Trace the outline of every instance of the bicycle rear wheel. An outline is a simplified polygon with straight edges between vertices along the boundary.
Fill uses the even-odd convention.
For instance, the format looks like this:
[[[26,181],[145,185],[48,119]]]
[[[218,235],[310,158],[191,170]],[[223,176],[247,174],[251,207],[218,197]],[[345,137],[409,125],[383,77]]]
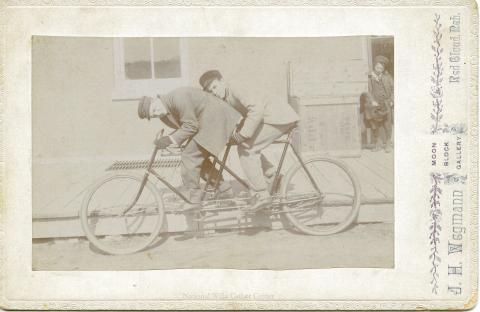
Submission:
[[[321,157],[317,157],[304,161],[305,167],[308,171],[299,163],[292,167],[286,175],[281,190],[284,202],[283,208],[287,218],[297,229],[306,234],[315,235],[328,235],[340,232],[345,229],[355,221],[358,214],[360,203],[360,188],[356,178],[349,168],[342,161]]]
[[[128,254],[140,251],[149,246],[157,237],[162,227],[164,220],[164,212],[162,198],[152,183],[147,181],[139,198],[135,201],[144,177],[127,174],[117,174],[105,178],[94,184],[89,190],[84,198],[80,213],[82,227],[87,237],[92,244],[103,251],[112,254]],[[126,213],[124,212],[128,207],[132,207]]]

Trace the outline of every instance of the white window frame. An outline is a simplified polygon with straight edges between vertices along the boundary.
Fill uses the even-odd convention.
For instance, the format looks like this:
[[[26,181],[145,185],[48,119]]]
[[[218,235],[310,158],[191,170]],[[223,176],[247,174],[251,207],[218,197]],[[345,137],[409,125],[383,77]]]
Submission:
[[[180,78],[144,79],[127,79],[125,73],[124,40],[124,38],[114,38],[113,43],[114,71],[114,89],[112,93],[112,101],[122,101],[137,100],[143,96],[155,96],[158,94],[163,94],[181,86],[187,85],[188,81],[188,47],[186,38],[180,38],[179,42],[180,46],[180,56],[181,76]],[[150,54],[153,56],[153,40],[156,38],[150,37]],[[153,57],[151,57],[152,78],[154,76]]]

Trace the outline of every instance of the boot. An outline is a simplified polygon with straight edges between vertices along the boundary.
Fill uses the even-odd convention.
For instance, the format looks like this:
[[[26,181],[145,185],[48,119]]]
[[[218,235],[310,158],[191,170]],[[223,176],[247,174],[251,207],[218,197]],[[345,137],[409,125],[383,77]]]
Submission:
[[[375,144],[373,149],[372,150],[373,152],[377,152],[381,150],[382,148],[382,146],[378,140],[377,138],[377,142]]]
[[[250,204],[246,209],[246,211],[253,212],[269,207],[272,203],[272,199],[268,191],[264,190],[264,191],[255,192],[251,198],[251,200]]]
[[[385,145],[385,151],[386,153],[390,153],[392,150],[392,144],[389,142],[388,141]]]
[[[273,178],[276,172],[276,168],[272,167],[269,168],[264,171],[264,174],[265,178]]]
[[[190,192],[189,201],[192,203],[184,202],[181,208],[183,211],[199,209],[201,208],[201,203],[203,199],[203,191],[199,189],[191,189]]]
[[[217,199],[230,199],[235,197],[235,195],[231,185],[229,182],[222,181],[219,186],[218,188],[218,192]]]

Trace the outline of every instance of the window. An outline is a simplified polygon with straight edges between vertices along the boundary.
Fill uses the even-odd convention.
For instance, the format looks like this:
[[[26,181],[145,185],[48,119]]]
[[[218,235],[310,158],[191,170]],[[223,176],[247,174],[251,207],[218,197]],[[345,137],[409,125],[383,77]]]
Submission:
[[[115,84],[113,94],[113,100],[134,100],[146,95],[154,96],[161,93],[166,93],[176,88],[187,84],[187,51],[186,40],[182,38],[116,38],[114,41],[114,56]]]

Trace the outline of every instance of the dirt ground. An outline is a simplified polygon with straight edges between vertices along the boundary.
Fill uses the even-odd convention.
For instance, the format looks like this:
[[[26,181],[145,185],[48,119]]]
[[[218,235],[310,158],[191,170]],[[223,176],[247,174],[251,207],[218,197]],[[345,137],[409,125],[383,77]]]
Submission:
[[[359,224],[344,232],[329,236],[310,236],[283,229],[274,230],[260,229],[251,229],[243,233],[235,231],[198,238],[183,239],[182,234],[172,234],[165,236],[154,246],[146,251],[131,255],[114,256],[103,254],[97,250],[85,239],[50,240],[44,241],[38,240],[33,242],[33,270],[133,270],[199,268],[270,269],[279,270],[283,269],[328,268],[361,268],[394,268],[394,227],[392,223],[369,223]]]

